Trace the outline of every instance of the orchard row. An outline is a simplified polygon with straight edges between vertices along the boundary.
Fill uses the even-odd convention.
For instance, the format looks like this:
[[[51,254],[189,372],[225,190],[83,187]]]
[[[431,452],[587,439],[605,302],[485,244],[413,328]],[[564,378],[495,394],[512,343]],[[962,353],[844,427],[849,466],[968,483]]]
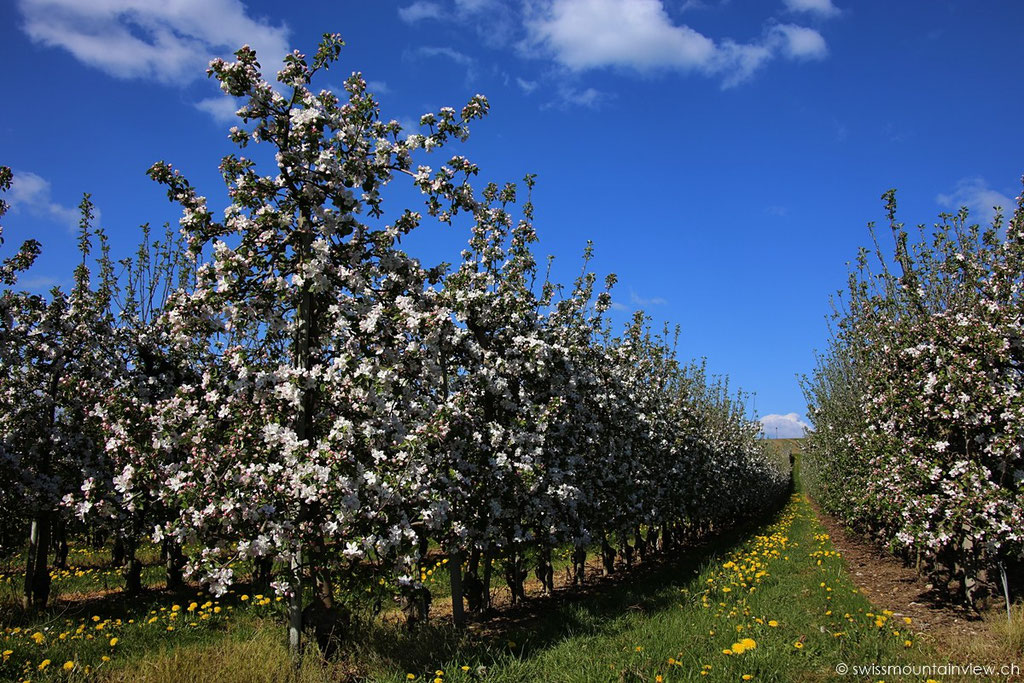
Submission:
[[[895,249],[892,259],[884,258],[876,240],[876,260],[863,250],[850,279],[848,295],[837,315],[830,347],[805,387],[815,428],[808,467],[816,497],[829,511],[884,542],[962,599],[976,604],[984,595],[997,597],[1024,576],[1024,329],[1024,202],[1006,224],[998,215],[989,228],[969,224],[966,208],[956,215],[942,215],[929,236],[923,227],[915,240],[895,217],[895,194],[885,194]]]
[[[135,257],[114,262],[102,231],[93,228],[88,198],[82,203],[81,260],[70,294],[55,290],[47,297],[17,291],[16,280],[40,250],[34,242],[3,263],[0,305],[0,457],[3,515],[30,536],[25,599],[46,604],[51,530],[72,516],[106,528],[123,542],[129,591],[139,587],[135,548],[147,536],[165,544],[169,558],[220,595],[237,579],[232,568],[242,561],[289,601],[292,643],[297,645],[306,597],[321,621],[337,615],[339,586],[366,568],[420,612],[430,603],[422,577],[439,553],[450,560],[454,615],[461,621],[464,595],[473,609],[489,594],[481,588],[494,560],[501,559],[513,597],[521,597],[528,562],[548,589],[552,587],[552,552],[568,547],[578,574],[589,548],[601,547],[606,563],[669,545],[758,516],[785,497],[790,476],[762,452],[741,400],[699,365],[678,362],[670,333],[655,333],[640,312],[618,333],[609,320],[613,275],[600,286],[588,267],[568,289],[551,282],[533,255],[532,176],[521,185],[472,187],[479,168],[458,154],[436,168],[413,164],[413,157],[463,142],[489,105],[478,95],[458,113],[449,107],[421,118],[419,130],[405,135],[396,121],[385,122],[359,73],[346,80],[347,99],[308,84],[339,57],[341,39],[327,35],[311,62],[297,52],[287,57],[275,87],[263,79],[253,50],[243,47],[234,62],[215,60],[209,69],[228,94],[244,101],[230,138],[240,146],[269,144],[277,164],[264,176],[255,160],[231,154],[220,165],[232,201],[219,221],[187,179],[163,161],[148,171],[183,208],[180,233],[143,243]],[[404,177],[423,193],[425,215],[467,231],[468,243],[455,267],[427,267],[401,249],[401,239],[424,221],[424,213],[405,211],[385,220],[382,192]]]

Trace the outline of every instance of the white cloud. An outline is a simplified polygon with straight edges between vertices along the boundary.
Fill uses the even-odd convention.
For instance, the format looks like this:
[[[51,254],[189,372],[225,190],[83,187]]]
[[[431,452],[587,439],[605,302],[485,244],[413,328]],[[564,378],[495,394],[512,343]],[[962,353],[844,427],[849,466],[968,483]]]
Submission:
[[[824,38],[815,30],[790,24],[770,25],[759,40],[747,44],[725,39],[719,43],[684,24],[673,24],[661,0],[548,0],[540,5],[533,5],[524,21],[527,37],[520,44],[520,52],[526,55],[548,55],[563,66],[575,72],[604,67],[621,67],[643,72],[665,69],[700,73],[721,78],[723,87],[732,87],[747,80],[766,63],[778,56],[794,59],[821,59],[828,53]]]
[[[538,86],[538,83],[534,81],[528,81],[520,77],[517,77],[516,80],[517,85],[527,94],[531,94]]]
[[[1016,202],[1004,194],[990,188],[985,180],[979,177],[961,179],[951,193],[937,195],[936,200],[941,206],[955,210],[965,205],[969,210],[973,220],[981,222],[991,222],[995,214],[994,207],[1001,207],[1004,216],[1011,215],[1016,206]]]
[[[789,10],[793,12],[808,12],[823,17],[830,17],[839,14],[840,10],[833,5],[831,0],[784,0],[784,3]]]
[[[33,216],[46,218],[65,226],[70,233],[78,229],[80,217],[79,209],[65,206],[53,201],[51,194],[51,183],[35,173],[15,170],[10,191],[7,198],[13,211],[24,211]],[[99,209],[94,209],[95,220],[99,221]]]
[[[722,73],[722,88],[729,88],[734,87],[750,79],[759,68],[774,56],[772,48],[766,45],[752,44],[739,44],[727,39],[717,50],[713,62],[713,70]]]
[[[403,22],[412,24],[425,19],[440,19],[443,15],[442,9],[438,3],[419,0],[408,6],[397,9],[399,17]]]
[[[30,277],[19,278],[18,283],[19,288],[33,292],[46,292],[57,286],[68,288],[70,286],[67,281],[57,278],[49,276],[28,276]]]
[[[799,438],[805,436],[805,430],[811,430],[810,426],[806,423],[799,419],[798,413],[790,413],[785,415],[775,414],[766,415],[760,418],[763,434],[767,437],[772,438],[776,437],[781,438]]]
[[[388,94],[392,92],[391,89],[386,82],[378,80],[372,80],[367,82],[367,87],[369,91],[378,96]]]
[[[634,306],[645,307],[655,305],[664,305],[668,303],[666,299],[659,297],[645,298],[638,295],[630,288],[630,301]]]
[[[411,53],[412,57],[420,59],[427,58],[439,58],[447,59],[460,66],[465,67],[465,78],[467,85],[476,80],[477,74],[476,62],[473,58],[450,47],[436,47],[429,46],[425,47],[420,47]]]
[[[225,95],[213,96],[215,97],[206,98],[194,103],[194,107],[212,116],[217,123],[225,124],[234,122],[236,119],[236,113],[240,106],[235,99]]]
[[[772,31],[783,38],[782,49],[788,57],[795,59],[821,59],[827,56],[827,47],[823,36],[815,30],[790,24],[780,24],[773,27]]]
[[[498,0],[455,0],[456,7],[460,12],[467,13],[471,13],[492,12],[499,8],[503,3]]]
[[[208,61],[214,56],[228,56],[245,43],[255,49],[262,65],[274,72],[288,49],[288,30],[286,26],[272,26],[264,21],[250,18],[240,0],[87,0],[19,0],[24,32],[36,43],[65,49],[81,62],[116,77],[150,79],[169,84],[181,85],[204,76]]]
[[[420,47],[415,51],[416,55],[423,57],[443,57],[463,66],[471,66],[475,61],[467,55],[449,47]]]
[[[541,109],[555,108],[564,110],[573,107],[581,107],[593,109],[599,108],[601,104],[608,100],[611,96],[592,87],[581,89],[563,84],[557,87],[556,99],[543,105]]]
[[[526,19],[529,43],[552,53],[561,64],[576,71],[605,66],[626,66],[641,70],[666,67],[683,68],[703,68],[713,57],[716,49],[713,41],[687,26],[673,25],[660,0],[634,0],[627,2],[612,0],[553,0],[546,10]]]

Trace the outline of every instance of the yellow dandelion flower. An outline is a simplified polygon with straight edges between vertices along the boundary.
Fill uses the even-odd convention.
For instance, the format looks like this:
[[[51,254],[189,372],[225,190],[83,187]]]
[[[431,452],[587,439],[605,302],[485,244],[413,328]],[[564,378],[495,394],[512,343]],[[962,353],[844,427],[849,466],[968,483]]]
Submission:
[[[802,649],[804,646],[802,642],[798,641],[797,640],[794,644],[794,647],[797,649]]]
[[[64,663],[63,667],[62,667],[64,671],[70,671],[74,669],[75,665],[73,661],[69,660]]]
[[[116,646],[118,642],[118,638],[114,637],[110,639],[109,643],[111,647],[112,647]]]
[[[740,678],[745,681],[751,680],[754,677],[750,674],[745,674]]]
[[[416,679],[416,675],[412,673],[407,673],[406,677],[408,681],[409,680],[414,680]]]
[[[111,659],[109,656],[105,655],[104,654],[101,658],[101,661],[105,662],[109,662]]]
[[[44,659],[38,666],[38,670],[41,671],[45,670],[51,663],[51,659]]]
[[[779,623],[779,622],[773,619],[768,621],[768,625],[771,627],[778,627]]]
[[[249,596],[247,594],[243,594],[240,598],[241,601],[247,601],[249,600]]]

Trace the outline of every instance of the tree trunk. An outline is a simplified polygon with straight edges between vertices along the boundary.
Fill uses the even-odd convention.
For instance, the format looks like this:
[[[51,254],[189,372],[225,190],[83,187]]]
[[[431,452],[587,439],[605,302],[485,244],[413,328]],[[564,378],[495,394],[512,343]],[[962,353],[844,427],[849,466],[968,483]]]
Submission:
[[[47,510],[37,514],[36,518],[31,521],[30,542],[27,556],[24,589],[24,607],[41,609],[46,606],[50,592],[51,580],[47,562],[47,555],[50,544],[51,513]]]
[[[302,572],[301,561],[301,545],[291,563],[291,576],[288,600],[288,611],[289,625],[288,632],[290,652],[294,659],[299,655],[301,647],[302,613],[302,585],[301,576]]]
[[[536,575],[541,584],[543,593],[549,596],[553,594],[554,589],[553,570],[553,566],[551,558],[551,549],[548,545],[538,549],[538,558],[536,571]]]
[[[574,546],[572,557],[573,571],[573,586],[581,586],[585,580],[586,556],[586,551],[585,547],[581,545]]]
[[[616,554],[614,548],[608,543],[607,538],[603,533],[602,536],[601,545],[602,567],[602,573],[606,576],[613,574],[615,570],[614,563]]]
[[[458,551],[449,553],[449,570],[451,594],[453,620],[456,627],[461,628],[465,626],[466,620],[463,602],[462,569],[462,553]]]
[[[128,596],[138,596],[142,591],[141,578],[142,563],[137,556],[137,550],[138,542],[136,536],[127,536],[125,539],[125,555],[126,557],[122,572],[125,583],[125,590]]]
[[[483,595],[482,608],[485,612],[491,609],[491,584],[493,564],[493,550],[489,544],[484,554],[483,582],[482,591]]]
[[[67,560],[69,552],[69,548],[67,540],[67,524],[63,519],[59,518],[54,522],[54,567],[62,569],[67,569]]]
[[[116,534],[111,553],[111,565],[115,567],[120,567],[125,564],[126,552],[124,539],[120,533]]]
[[[253,585],[263,591],[269,591],[272,577],[273,563],[272,559],[268,557],[259,557],[254,560]]]
[[[172,538],[165,538],[163,545],[165,560],[167,589],[173,591],[179,590],[184,587],[184,578],[183,574],[184,566],[184,556],[180,545]]]

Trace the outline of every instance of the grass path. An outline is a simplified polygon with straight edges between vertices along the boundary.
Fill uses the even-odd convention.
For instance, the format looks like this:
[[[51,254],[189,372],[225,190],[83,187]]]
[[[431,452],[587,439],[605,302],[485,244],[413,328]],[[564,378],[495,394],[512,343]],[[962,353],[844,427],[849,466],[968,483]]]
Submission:
[[[838,665],[910,664],[937,660],[930,651],[921,651],[912,625],[896,614],[876,612],[855,587],[804,496],[796,494],[774,520],[742,541],[704,558],[701,567],[669,566],[595,600],[555,610],[540,623],[484,650],[425,662],[417,648],[374,663],[373,678],[382,680],[503,681],[806,681],[833,680]]]

